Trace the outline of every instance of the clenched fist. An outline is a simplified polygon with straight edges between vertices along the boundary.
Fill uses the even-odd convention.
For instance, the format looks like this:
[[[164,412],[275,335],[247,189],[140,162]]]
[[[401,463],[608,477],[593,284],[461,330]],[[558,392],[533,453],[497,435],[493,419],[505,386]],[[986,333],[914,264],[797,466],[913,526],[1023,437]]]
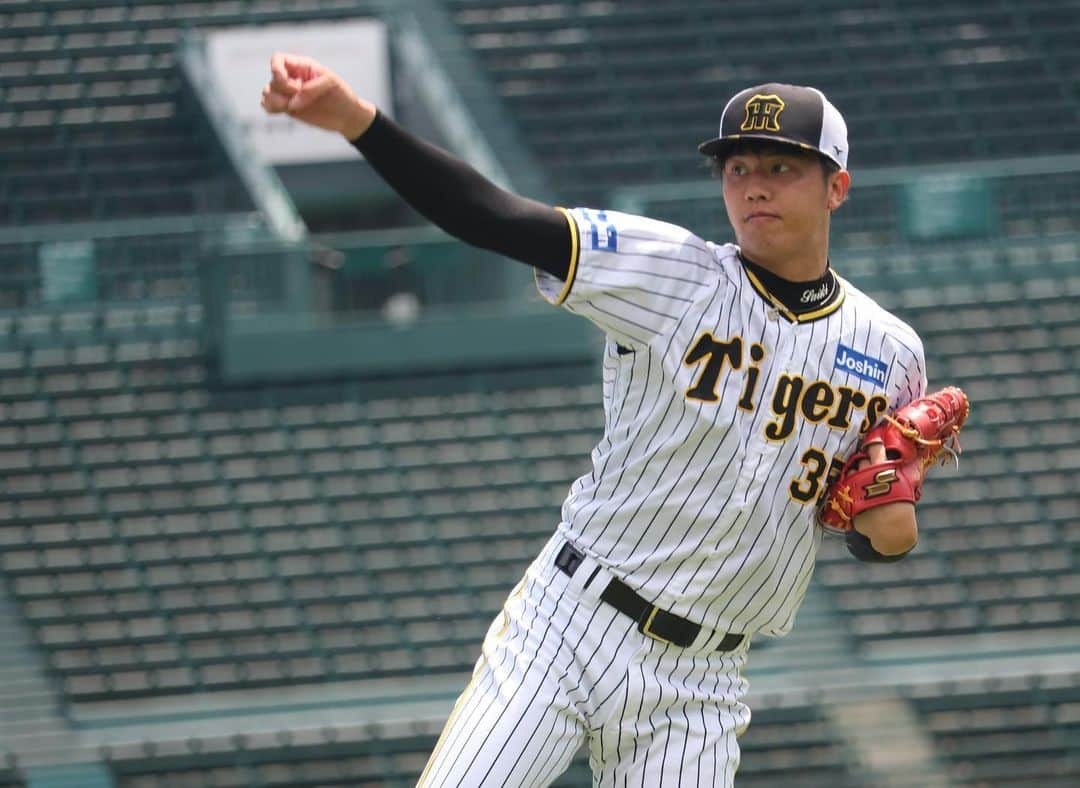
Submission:
[[[363,134],[374,120],[376,108],[373,104],[357,97],[347,83],[335,73],[313,59],[296,54],[276,53],[271,58],[271,79],[262,90],[261,105],[268,114],[286,114],[312,126],[339,133],[351,141]]]

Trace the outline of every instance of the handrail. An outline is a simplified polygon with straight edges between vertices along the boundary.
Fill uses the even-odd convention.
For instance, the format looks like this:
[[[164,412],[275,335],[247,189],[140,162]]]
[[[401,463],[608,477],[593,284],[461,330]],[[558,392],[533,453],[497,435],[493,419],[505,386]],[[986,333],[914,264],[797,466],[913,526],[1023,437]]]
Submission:
[[[57,241],[147,237],[215,232],[229,225],[249,224],[257,219],[256,214],[240,213],[211,214],[160,216],[79,222],[47,223],[0,228],[0,246]]]
[[[500,185],[541,201],[552,202],[553,194],[544,172],[504,109],[503,103],[443,3],[438,0],[398,0],[393,10],[384,17],[401,61],[432,121],[456,153]]]

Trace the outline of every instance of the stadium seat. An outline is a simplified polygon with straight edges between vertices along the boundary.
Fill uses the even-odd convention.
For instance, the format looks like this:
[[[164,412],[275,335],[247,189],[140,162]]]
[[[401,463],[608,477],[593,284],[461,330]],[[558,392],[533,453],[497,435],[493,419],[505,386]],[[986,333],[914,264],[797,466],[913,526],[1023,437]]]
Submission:
[[[557,506],[597,437],[600,392],[593,385],[357,401],[351,399],[211,402],[197,344],[189,337],[199,316],[181,301],[142,306],[24,315],[4,327],[8,342],[36,361],[3,399],[10,437],[22,441],[2,456],[11,469],[4,484],[19,495],[0,554],[41,640],[77,698],[98,697],[287,681],[289,658],[324,667],[304,680],[467,669],[486,626],[553,526]],[[960,473],[937,472],[922,504],[923,545],[898,568],[867,567],[824,555],[817,576],[851,618],[853,634],[861,641],[1044,627],[1068,618],[1075,603],[1075,567],[1056,549],[1076,515],[1067,479],[1075,463],[1076,384],[1070,384],[1071,297],[1038,287],[1047,248],[1028,244],[985,255],[964,251],[972,263],[1033,293],[1027,301],[989,300],[929,289],[921,300],[894,286],[899,270],[916,284],[920,270],[943,270],[949,253],[921,258],[899,250],[897,266],[856,264],[851,276],[872,288],[876,269],[900,311],[924,336],[932,374],[967,388],[975,403]],[[292,645],[257,665],[231,644],[237,636]],[[109,576],[128,572],[150,591],[139,597],[126,579],[89,610],[85,606]],[[160,663],[113,651],[107,667],[97,654],[123,646],[125,638],[161,657]],[[873,608],[862,604],[868,583],[889,590]],[[386,620],[398,622],[403,641],[379,639]],[[418,575],[445,599],[415,594],[412,584]],[[95,510],[79,485],[89,479],[106,514]],[[144,619],[138,637],[117,618],[121,612]],[[1037,576],[1044,599],[1030,591]]]
[[[15,223],[40,223],[111,219],[121,217],[193,214],[212,204],[225,211],[250,211],[251,204],[231,169],[222,166],[219,145],[203,130],[203,122],[181,90],[175,52],[183,29],[349,18],[373,12],[378,3],[314,0],[286,4],[267,0],[134,4],[113,0],[90,6],[60,2],[41,4],[11,2],[0,5],[0,75],[4,80],[5,111],[0,119],[0,149],[18,155],[3,155],[0,171],[0,209]]]
[[[1069,2],[988,11],[983,4],[963,3],[944,9],[907,5],[863,14],[846,7],[823,7],[808,15],[793,7],[780,28],[773,21],[782,11],[742,3],[719,10],[696,2],[653,7],[645,3],[591,4],[552,1],[532,13],[517,3],[447,0],[447,6],[540,161],[544,162],[566,202],[600,206],[608,190],[626,184],[695,179],[701,175],[694,143],[712,134],[725,98],[736,90],[754,82],[789,81],[820,86],[845,114],[853,143],[853,166],[858,168],[937,161],[1012,157],[1017,135],[1031,141],[1024,153],[1067,152],[1075,132],[1050,119],[1072,113],[1075,96],[1050,90],[1061,113],[1047,110],[1047,91],[1027,91],[1031,78],[1044,85],[1065,84],[1071,48],[1064,42],[1080,28],[1080,17]],[[704,233],[716,220],[694,224],[686,214],[671,217]],[[729,35],[730,19],[738,16],[740,36]],[[1033,34],[1045,45],[1034,49],[1027,44]],[[723,41],[723,61],[717,61],[716,41]]]
[[[972,418],[961,439],[965,451],[958,470],[933,470],[920,503],[920,547],[898,567],[854,568],[828,559],[819,567],[818,579],[836,593],[839,606],[853,615],[853,631],[860,641],[1058,626],[1075,615],[1077,566],[1062,546],[1071,538],[1065,531],[1077,508],[1070,501],[1071,473],[1077,461],[1075,447],[1077,386],[1071,328],[1077,321],[1066,267],[1056,280],[1045,269],[1048,246],[1020,245],[989,255],[960,251],[1011,288],[1028,292],[1028,298],[983,299],[974,294],[922,287],[912,275],[919,265],[937,266],[933,258],[918,262],[914,258],[898,270],[883,265],[880,280],[891,283],[887,302],[922,334],[931,378],[961,385],[972,400]],[[883,589],[873,606],[863,607],[860,592],[871,579]],[[910,584],[914,578],[929,584],[925,599]],[[873,284],[873,271],[858,272]]]
[[[1056,787],[1073,784],[1080,775],[1077,759],[1078,752],[1075,709],[1078,698],[1075,679],[1066,674],[1058,679],[1027,679],[1013,687],[995,687],[993,682],[975,680],[928,687],[911,699],[930,733],[939,744],[938,751],[947,764],[950,779],[957,785],[1016,786],[1029,782]]]
[[[184,302],[148,302],[144,305],[23,316],[7,325],[7,340],[37,359],[18,396],[13,389],[3,402],[11,433],[31,441],[5,453],[5,489],[19,496],[0,540],[0,558],[31,625],[70,699],[79,701],[314,681],[467,669],[495,612],[554,525],[558,500],[595,436],[596,420],[568,402],[596,403],[596,390],[551,387],[517,395],[497,393],[357,401],[254,403],[231,408],[211,405],[192,332],[198,319]],[[83,493],[88,483],[101,509],[96,512]],[[416,593],[415,577],[424,576],[427,593]]]
[[[250,745],[239,752],[220,751],[208,741],[205,753],[193,754],[194,743],[187,746],[188,753],[154,757],[130,747],[107,754],[118,788],[197,785],[241,786],[257,778],[265,786],[350,786],[361,785],[412,786],[416,782],[435,743],[434,736],[403,736],[391,739],[316,744],[306,748],[279,741],[275,747],[262,750]],[[786,780],[797,780],[800,786],[856,786],[862,784],[829,729],[820,709],[814,706],[776,706],[765,704],[755,714],[755,720],[740,741],[743,756],[739,779],[750,785],[767,786]],[[591,782],[585,749],[577,754],[567,771],[552,784],[557,788],[570,788]]]

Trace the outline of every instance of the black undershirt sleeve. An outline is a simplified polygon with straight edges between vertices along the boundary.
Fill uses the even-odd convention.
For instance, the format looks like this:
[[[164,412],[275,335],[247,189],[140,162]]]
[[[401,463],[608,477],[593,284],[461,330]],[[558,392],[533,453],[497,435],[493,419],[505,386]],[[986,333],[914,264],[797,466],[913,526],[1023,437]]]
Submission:
[[[412,134],[379,112],[369,129],[351,143],[362,153],[373,168],[408,204],[437,226],[468,244],[493,251],[543,270],[565,281],[570,267],[571,239],[566,216],[551,206],[513,194],[497,186],[463,161]]]
[[[860,561],[878,563],[892,563],[900,560],[909,554],[914,547],[903,553],[892,555],[885,555],[877,551],[872,545],[870,539],[858,531],[853,530],[846,533],[846,542],[849,552]]]

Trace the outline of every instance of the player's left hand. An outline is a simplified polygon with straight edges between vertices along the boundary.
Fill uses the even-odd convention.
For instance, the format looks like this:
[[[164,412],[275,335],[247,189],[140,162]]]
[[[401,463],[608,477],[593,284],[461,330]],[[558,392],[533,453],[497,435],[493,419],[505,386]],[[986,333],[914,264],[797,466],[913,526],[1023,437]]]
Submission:
[[[918,530],[914,504],[903,501],[896,501],[867,509],[852,517],[852,528],[869,539],[873,548],[882,555],[889,556],[903,554],[911,550],[918,541]],[[855,470],[883,463],[888,459],[883,443],[873,443],[866,447],[867,458],[858,461]]]
[[[898,503],[914,504],[921,496],[921,485],[929,469],[942,454],[955,458],[959,451],[957,436],[969,413],[968,397],[958,387],[948,387],[911,403],[883,420],[868,433],[857,451],[846,463],[826,495],[818,512],[818,520],[826,530],[845,534],[857,527],[855,519],[861,514],[875,508]],[[865,533],[864,521],[861,517],[858,530]]]

